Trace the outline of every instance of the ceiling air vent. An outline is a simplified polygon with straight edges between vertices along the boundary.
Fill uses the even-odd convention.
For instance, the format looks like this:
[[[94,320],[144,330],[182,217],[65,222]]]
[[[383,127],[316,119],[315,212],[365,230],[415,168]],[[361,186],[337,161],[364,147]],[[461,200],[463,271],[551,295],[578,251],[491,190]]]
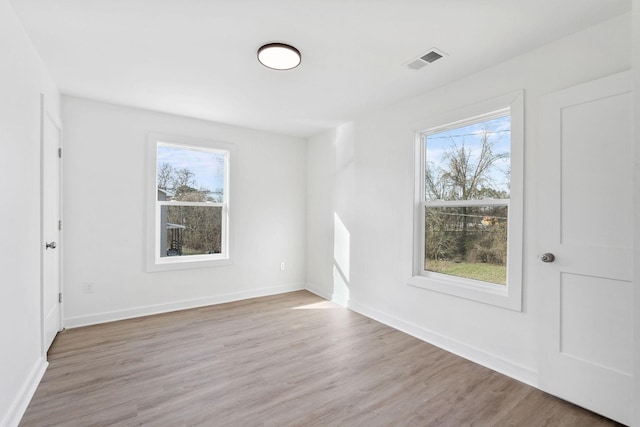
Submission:
[[[408,68],[416,70],[423,68],[423,67],[440,59],[445,55],[445,53],[436,48],[432,48],[427,52],[412,60],[406,64]]]
[[[431,51],[419,58],[429,63],[431,63],[443,57],[444,56],[435,51]]]

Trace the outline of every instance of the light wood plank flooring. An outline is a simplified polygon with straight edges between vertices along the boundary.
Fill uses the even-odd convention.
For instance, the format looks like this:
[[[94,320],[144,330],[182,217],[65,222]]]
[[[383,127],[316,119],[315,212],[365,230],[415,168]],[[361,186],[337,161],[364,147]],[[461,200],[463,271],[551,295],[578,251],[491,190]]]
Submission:
[[[593,426],[617,425],[611,421],[369,319],[325,301],[305,291],[279,295],[69,330],[58,335],[49,353],[50,366],[23,418],[21,426],[442,426]]]

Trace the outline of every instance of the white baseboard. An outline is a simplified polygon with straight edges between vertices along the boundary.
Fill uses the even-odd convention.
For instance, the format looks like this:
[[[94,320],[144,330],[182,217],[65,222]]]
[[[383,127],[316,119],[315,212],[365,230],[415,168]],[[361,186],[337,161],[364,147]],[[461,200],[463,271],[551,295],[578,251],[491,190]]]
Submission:
[[[311,283],[307,283],[305,289],[327,300],[344,307],[349,307],[349,299],[335,293],[330,293],[323,290],[315,284]]]
[[[207,306],[265,296],[280,294],[305,289],[305,284],[292,284],[267,288],[263,288],[240,292],[213,296],[204,298],[186,300],[163,304],[133,308],[129,309],[75,317],[65,318],[63,322],[65,328],[72,328],[97,324],[163,313]]]
[[[0,426],[5,427],[14,427],[18,426],[36,390],[48,366],[48,363],[45,357],[40,357],[32,369],[28,377],[18,392],[8,411],[4,416],[0,422]]]
[[[344,307],[349,308],[350,304],[350,299],[342,295],[338,295],[335,293],[333,293],[331,299],[332,302],[336,304]]]
[[[326,300],[331,301],[332,301],[332,294],[324,290],[319,286],[313,283],[308,282],[305,287],[305,289],[314,294]]]
[[[538,388],[538,375],[535,370],[487,352],[457,340],[438,333],[367,306],[350,300],[349,309],[393,328],[401,331],[464,358],[532,386]]]

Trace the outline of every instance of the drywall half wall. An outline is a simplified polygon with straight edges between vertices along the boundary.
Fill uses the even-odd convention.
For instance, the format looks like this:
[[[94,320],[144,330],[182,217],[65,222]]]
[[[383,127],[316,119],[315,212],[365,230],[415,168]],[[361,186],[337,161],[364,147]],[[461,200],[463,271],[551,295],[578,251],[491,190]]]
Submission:
[[[0,215],[3,240],[0,252],[0,279],[2,294],[0,305],[0,341],[2,348],[0,352],[0,427],[17,425],[37,386],[46,367],[46,361],[42,346],[41,330],[40,267],[40,126],[41,94],[46,102],[45,108],[52,117],[59,121],[59,93],[8,1],[0,0],[0,123],[0,169],[4,177]]]
[[[538,100],[541,95],[628,69],[631,65],[631,15],[623,15],[438,89],[375,112],[310,140],[308,144],[308,194],[307,217],[309,233],[307,267],[308,288],[326,297],[345,302],[355,310],[535,386],[537,379],[537,368],[535,328],[536,310],[532,298],[535,281],[532,263],[536,262],[536,243],[537,157],[542,154],[536,150]],[[412,274],[414,183],[414,142],[416,126],[430,118],[519,90],[524,90],[525,131],[524,260],[523,311],[514,311],[406,285]],[[600,52],[598,60],[594,61],[593,52]]]
[[[65,145],[63,158],[64,220],[64,325],[71,327],[300,289],[305,285],[305,267],[306,145],[304,140],[225,125],[65,96],[62,102],[62,113],[65,124]],[[231,265],[147,273],[145,265],[147,180],[147,137],[149,133],[216,141],[234,145],[231,163]]]

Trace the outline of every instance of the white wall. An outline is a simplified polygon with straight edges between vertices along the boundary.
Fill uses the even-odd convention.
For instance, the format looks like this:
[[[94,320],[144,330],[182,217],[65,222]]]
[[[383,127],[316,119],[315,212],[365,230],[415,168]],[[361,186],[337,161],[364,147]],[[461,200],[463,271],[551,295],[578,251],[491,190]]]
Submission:
[[[59,118],[59,93],[7,0],[0,0],[0,95],[0,167],[3,177],[0,217],[2,240],[0,262],[0,278],[2,294],[0,301],[0,341],[2,349],[0,353],[0,426],[17,425],[46,367],[41,341],[40,280],[40,95],[44,94],[48,110],[55,118]]]
[[[330,132],[311,139],[307,146],[307,289],[320,295],[327,299],[346,305],[349,299],[350,265],[350,244],[354,218],[353,214],[355,191],[354,136],[352,124],[346,124]]]
[[[536,170],[538,153],[536,148],[538,98],[544,94],[630,68],[631,16],[625,15],[543,47],[428,93],[375,112],[308,141],[308,227],[309,231],[307,277],[309,288],[328,298],[338,291],[337,300],[349,294],[349,305],[356,310],[529,383],[535,384],[537,367],[535,340],[536,307],[531,302],[535,285],[531,263],[536,261]],[[406,285],[412,270],[413,149],[415,125],[430,117],[518,90],[525,89],[525,226],[523,312],[515,312]],[[334,243],[334,212],[340,217],[349,235],[349,278],[333,274],[340,249]]]
[[[64,145],[63,209],[64,255],[64,323],[66,327],[93,323],[175,309],[222,302],[304,288],[305,268],[306,145],[304,140],[219,124],[65,96],[62,102],[62,113],[65,126]],[[145,267],[145,224],[147,132],[183,136],[235,144],[231,201],[234,232],[232,265],[188,270],[147,273]],[[93,283],[93,293],[84,293],[84,283]],[[285,261],[286,270],[280,271],[280,261]]]

